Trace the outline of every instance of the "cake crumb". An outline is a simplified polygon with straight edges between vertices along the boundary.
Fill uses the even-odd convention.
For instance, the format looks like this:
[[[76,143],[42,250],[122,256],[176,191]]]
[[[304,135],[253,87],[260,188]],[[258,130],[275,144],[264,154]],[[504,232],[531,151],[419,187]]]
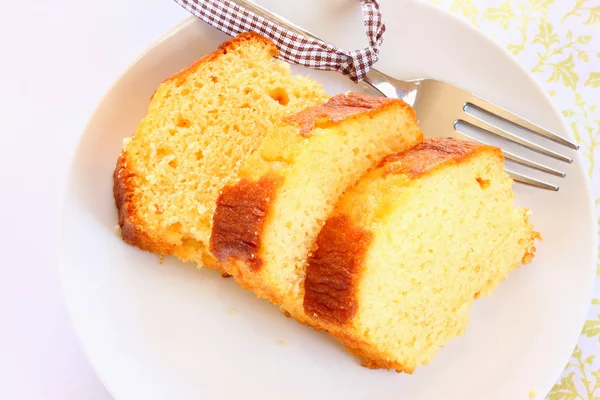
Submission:
[[[237,314],[238,312],[238,310],[234,308],[233,308],[229,310],[228,309],[228,313],[234,315],[232,314]]]
[[[115,226],[114,224],[114,232],[117,236],[122,237],[121,229],[120,225],[116,224]]]
[[[529,393],[529,398],[532,399],[536,397],[536,391],[534,390],[530,390]]]
[[[159,257],[159,262],[162,266],[164,263],[164,257],[165,256],[161,255]]]
[[[278,343],[280,345],[285,345],[287,344],[286,341],[282,340],[279,340]]]

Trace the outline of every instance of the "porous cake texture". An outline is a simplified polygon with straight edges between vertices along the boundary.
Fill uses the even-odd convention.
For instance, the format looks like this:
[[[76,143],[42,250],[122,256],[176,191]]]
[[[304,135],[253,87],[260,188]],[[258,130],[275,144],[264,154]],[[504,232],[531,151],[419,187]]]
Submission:
[[[205,56],[161,84],[153,96],[146,115],[140,123],[131,139],[126,140],[114,174],[114,195],[118,209],[122,237],[128,243],[161,255],[174,255],[185,261],[214,266],[216,260],[207,252],[216,200],[223,187],[237,181],[239,169],[248,155],[256,150],[264,134],[270,131],[286,116],[329,99],[323,88],[313,80],[299,76],[292,76],[289,65],[273,58],[279,53],[273,43],[259,34],[245,33],[223,44],[214,52]]]
[[[422,140],[423,136],[417,125],[413,109],[401,100],[370,96],[357,93],[336,95],[327,102],[282,119],[281,124],[266,134],[256,152],[248,158],[240,171],[240,181],[225,187],[217,200],[210,247],[222,270],[231,275],[243,286],[254,291],[256,295],[267,298],[297,319],[303,321],[304,282],[307,259],[321,228],[343,192],[355,183],[369,169],[375,166],[387,155],[410,148]]]
[[[539,235],[528,221],[529,210],[515,207],[511,180],[504,170],[502,151],[494,147],[447,138],[431,138],[409,150],[387,157],[344,194],[320,232],[306,270],[303,306],[310,323],[318,329],[325,329],[341,341],[369,367],[393,369],[409,373],[431,361],[441,347],[464,332],[469,320],[469,310],[475,299],[490,294],[512,270],[531,261],[535,252],[534,241]]]

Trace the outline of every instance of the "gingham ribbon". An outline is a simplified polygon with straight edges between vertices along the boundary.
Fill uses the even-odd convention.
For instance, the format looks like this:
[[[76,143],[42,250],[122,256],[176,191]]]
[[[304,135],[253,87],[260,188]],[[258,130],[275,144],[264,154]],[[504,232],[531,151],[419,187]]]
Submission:
[[[276,45],[280,52],[280,58],[288,62],[319,70],[338,71],[346,75],[355,82],[362,80],[373,64],[377,62],[379,55],[379,48],[383,41],[385,27],[382,17],[378,0],[360,0],[364,18],[364,26],[369,42],[369,47],[352,51],[345,51],[324,42],[289,31],[259,16],[228,0],[174,0],[190,13],[230,36],[235,36],[243,32],[253,31],[271,39]]]

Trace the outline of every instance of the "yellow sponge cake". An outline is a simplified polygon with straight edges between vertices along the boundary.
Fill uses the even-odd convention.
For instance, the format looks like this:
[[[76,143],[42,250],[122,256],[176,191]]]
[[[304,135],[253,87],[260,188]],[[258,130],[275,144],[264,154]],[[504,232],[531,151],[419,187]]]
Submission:
[[[511,180],[505,172],[502,151],[490,146],[447,138],[423,139],[413,109],[401,100],[349,92],[329,98],[318,82],[291,74],[289,65],[274,58],[279,53],[271,41],[255,33],[244,33],[221,45],[218,49],[163,82],[153,95],[147,112],[130,139],[126,138],[113,175],[113,191],[123,240],[150,252],[220,269],[259,297],[268,299],[298,321],[329,332],[371,368],[384,368],[409,373],[432,360],[440,348],[465,331],[474,299],[490,294],[513,269],[534,259],[534,241],[541,238],[529,222],[529,211],[515,206]]]
[[[503,170],[503,156],[498,148],[447,138],[431,138],[409,150],[388,157],[344,194],[320,232],[306,270],[303,305],[311,324],[319,329],[325,329],[341,341],[369,367],[393,369],[410,373],[420,366],[427,364],[448,341],[463,333],[469,320],[469,309],[476,298],[490,294],[514,268],[531,261],[535,250],[533,241],[539,236],[528,221],[529,210],[515,207],[513,203],[512,181]]]
[[[266,134],[257,151],[247,159],[240,172],[240,181],[224,188],[218,199],[214,217],[210,248],[223,271],[233,276],[243,286],[254,291],[258,296],[267,298],[298,319],[302,320],[303,283],[307,257],[322,226],[343,192],[355,183],[369,169],[377,165],[384,156],[410,148],[422,140],[422,132],[418,129],[413,109],[401,100],[351,93],[335,96],[324,104],[310,108],[283,119],[281,124]]]
[[[264,134],[284,117],[327,100],[328,96],[320,85],[311,79],[292,75],[288,64],[274,59],[278,52],[274,44],[258,34],[245,33],[221,45],[218,50],[204,57],[164,82],[157,89],[150,103],[147,114],[140,123],[131,139],[126,141],[114,174],[114,196],[118,208],[122,237],[128,243],[161,255],[174,255],[183,260],[209,265],[216,264],[208,251],[212,217],[219,191],[226,185],[234,182],[247,155],[256,150]]]

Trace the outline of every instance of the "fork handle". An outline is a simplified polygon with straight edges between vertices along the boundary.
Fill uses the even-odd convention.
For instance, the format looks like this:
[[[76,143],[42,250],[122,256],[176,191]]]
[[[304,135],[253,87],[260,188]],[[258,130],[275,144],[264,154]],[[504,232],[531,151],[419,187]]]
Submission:
[[[305,36],[318,40],[326,44],[330,44],[330,43],[301,27],[259,5],[247,0],[229,0],[233,3],[250,11],[260,17],[288,30],[296,33]],[[387,82],[386,75],[375,69],[371,68],[364,78],[359,83],[364,85],[375,91],[379,94],[385,96],[386,94],[379,89],[378,90],[377,84],[383,82]]]

